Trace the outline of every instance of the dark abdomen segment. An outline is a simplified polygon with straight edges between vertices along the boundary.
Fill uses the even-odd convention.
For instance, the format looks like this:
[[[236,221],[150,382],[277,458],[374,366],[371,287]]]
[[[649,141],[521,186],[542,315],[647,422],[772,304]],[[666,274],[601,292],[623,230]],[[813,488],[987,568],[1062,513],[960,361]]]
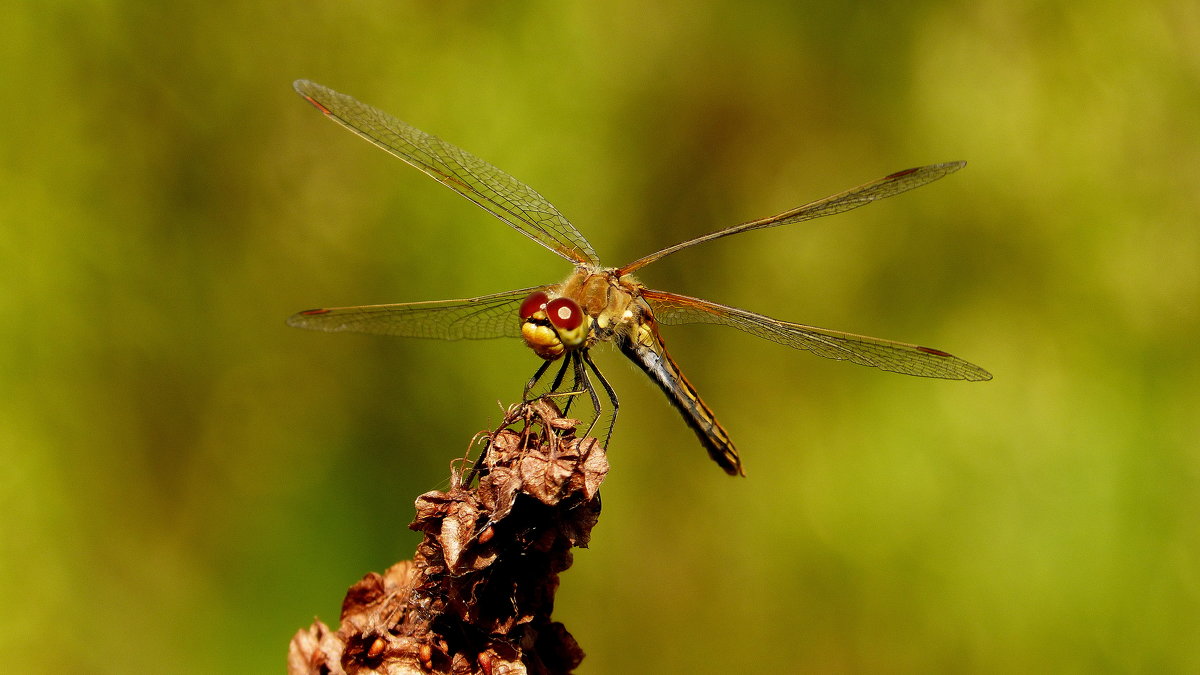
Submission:
[[[738,453],[727,433],[670,356],[656,330],[653,330],[655,345],[644,345],[628,336],[622,336],[617,339],[618,348],[654,380],[693,430],[712,459],[729,475],[744,475]]]

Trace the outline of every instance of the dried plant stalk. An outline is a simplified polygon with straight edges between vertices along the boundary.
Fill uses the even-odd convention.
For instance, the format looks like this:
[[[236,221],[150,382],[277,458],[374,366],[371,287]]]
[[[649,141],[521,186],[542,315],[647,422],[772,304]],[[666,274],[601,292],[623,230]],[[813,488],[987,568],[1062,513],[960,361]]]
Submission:
[[[293,636],[287,663],[291,674],[430,673],[493,675],[527,673],[535,675],[569,673],[582,661],[584,653],[562,624],[550,620],[559,574],[571,566],[573,547],[586,547],[600,511],[599,486],[609,469],[603,446],[592,437],[575,437],[578,421],[563,418],[552,402],[545,398],[511,407],[498,431],[483,434],[487,441],[483,454],[470,471],[453,468],[449,492],[428,492],[416,500],[416,517],[409,527],[425,535],[412,561],[399,562],[383,574],[371,573],[350,588],[343,602],[340,627],[335,633],[319,621]]]

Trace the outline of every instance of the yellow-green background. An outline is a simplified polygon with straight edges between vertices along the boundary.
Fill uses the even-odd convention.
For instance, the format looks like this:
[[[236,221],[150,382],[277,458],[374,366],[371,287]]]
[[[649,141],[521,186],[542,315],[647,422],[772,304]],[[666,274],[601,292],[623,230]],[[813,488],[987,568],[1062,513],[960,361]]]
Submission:
[[[289,637],[317,616],[333,624],[346,586],[410,554],[416,539],[406,528],[415,495],[444,484],[449,461],[514,398],[538,361],[516,341],[441,343],[296,331],[282,320],[303,307],[463,297],[558,280],[568,265],[432,181],[326,121],[291,91],[292,79],[307,77],[379,106],[500,166],[552,198],[612,265],[722,225],[770,214],[912,165],[965,158],[966,170],[913,193],[835,218],[732,238],[677,255],[643,271],[643,282],[799,321],[942,347],[992,370],[995,381],[971,384],[909,378],[822,360],[717,327],[677,327],[665,334],[676,356],[741,446],[749,478],[724,477],[645,378],[607,349],[598,359],[623,397],[601,523],[563,581],[556,613],[589,652],[581,672],[1194,672],[1200,669],[1200,7],[1192,0],[1081,3],[996,0],[891,3],[233,2],[71,1],[15,3],[5,8],[0,49],[0,658],[17,672],[282,672]]]

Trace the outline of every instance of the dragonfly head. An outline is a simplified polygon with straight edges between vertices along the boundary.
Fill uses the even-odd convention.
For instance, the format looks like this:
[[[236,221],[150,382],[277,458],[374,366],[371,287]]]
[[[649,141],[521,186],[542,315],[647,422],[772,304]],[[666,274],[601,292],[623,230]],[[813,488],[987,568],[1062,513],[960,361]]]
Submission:
[[[562,356],[565,352],[582,347],[587,336],[587,324],[583,310],[575,301],[565,297],[550,298],[545,292],[536,291],[525,299],[520,308],[522,337],[528,346],[541,357],[547,360],[554,360]]]

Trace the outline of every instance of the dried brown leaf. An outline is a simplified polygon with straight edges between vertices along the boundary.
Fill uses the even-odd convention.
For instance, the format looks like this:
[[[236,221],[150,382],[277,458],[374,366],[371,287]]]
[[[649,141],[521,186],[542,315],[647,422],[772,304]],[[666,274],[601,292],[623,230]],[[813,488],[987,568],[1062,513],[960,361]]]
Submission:
[[[384,574],[369,574],[349,589],[342,607],[341,627],[335,634],[319,622],[294,636],[288,656],[289,673],[440,673],[473,674],[529,673],[540,675],[571,672],[581,661],[584,653],[562,625],[549,620],[561,572],[572,565],[571,547],[586,545],[600,512],[599,486],[608,471],[604,448],[594,439],[574,437],[577,421],[563,418],[549,399],[511,407],[501,427],[488,435],[485,453],[469,473],[453,472],[448,492],[428,492],[416,499],[416,514],[409,527],[424,534],[413,561],[396,564]]]

